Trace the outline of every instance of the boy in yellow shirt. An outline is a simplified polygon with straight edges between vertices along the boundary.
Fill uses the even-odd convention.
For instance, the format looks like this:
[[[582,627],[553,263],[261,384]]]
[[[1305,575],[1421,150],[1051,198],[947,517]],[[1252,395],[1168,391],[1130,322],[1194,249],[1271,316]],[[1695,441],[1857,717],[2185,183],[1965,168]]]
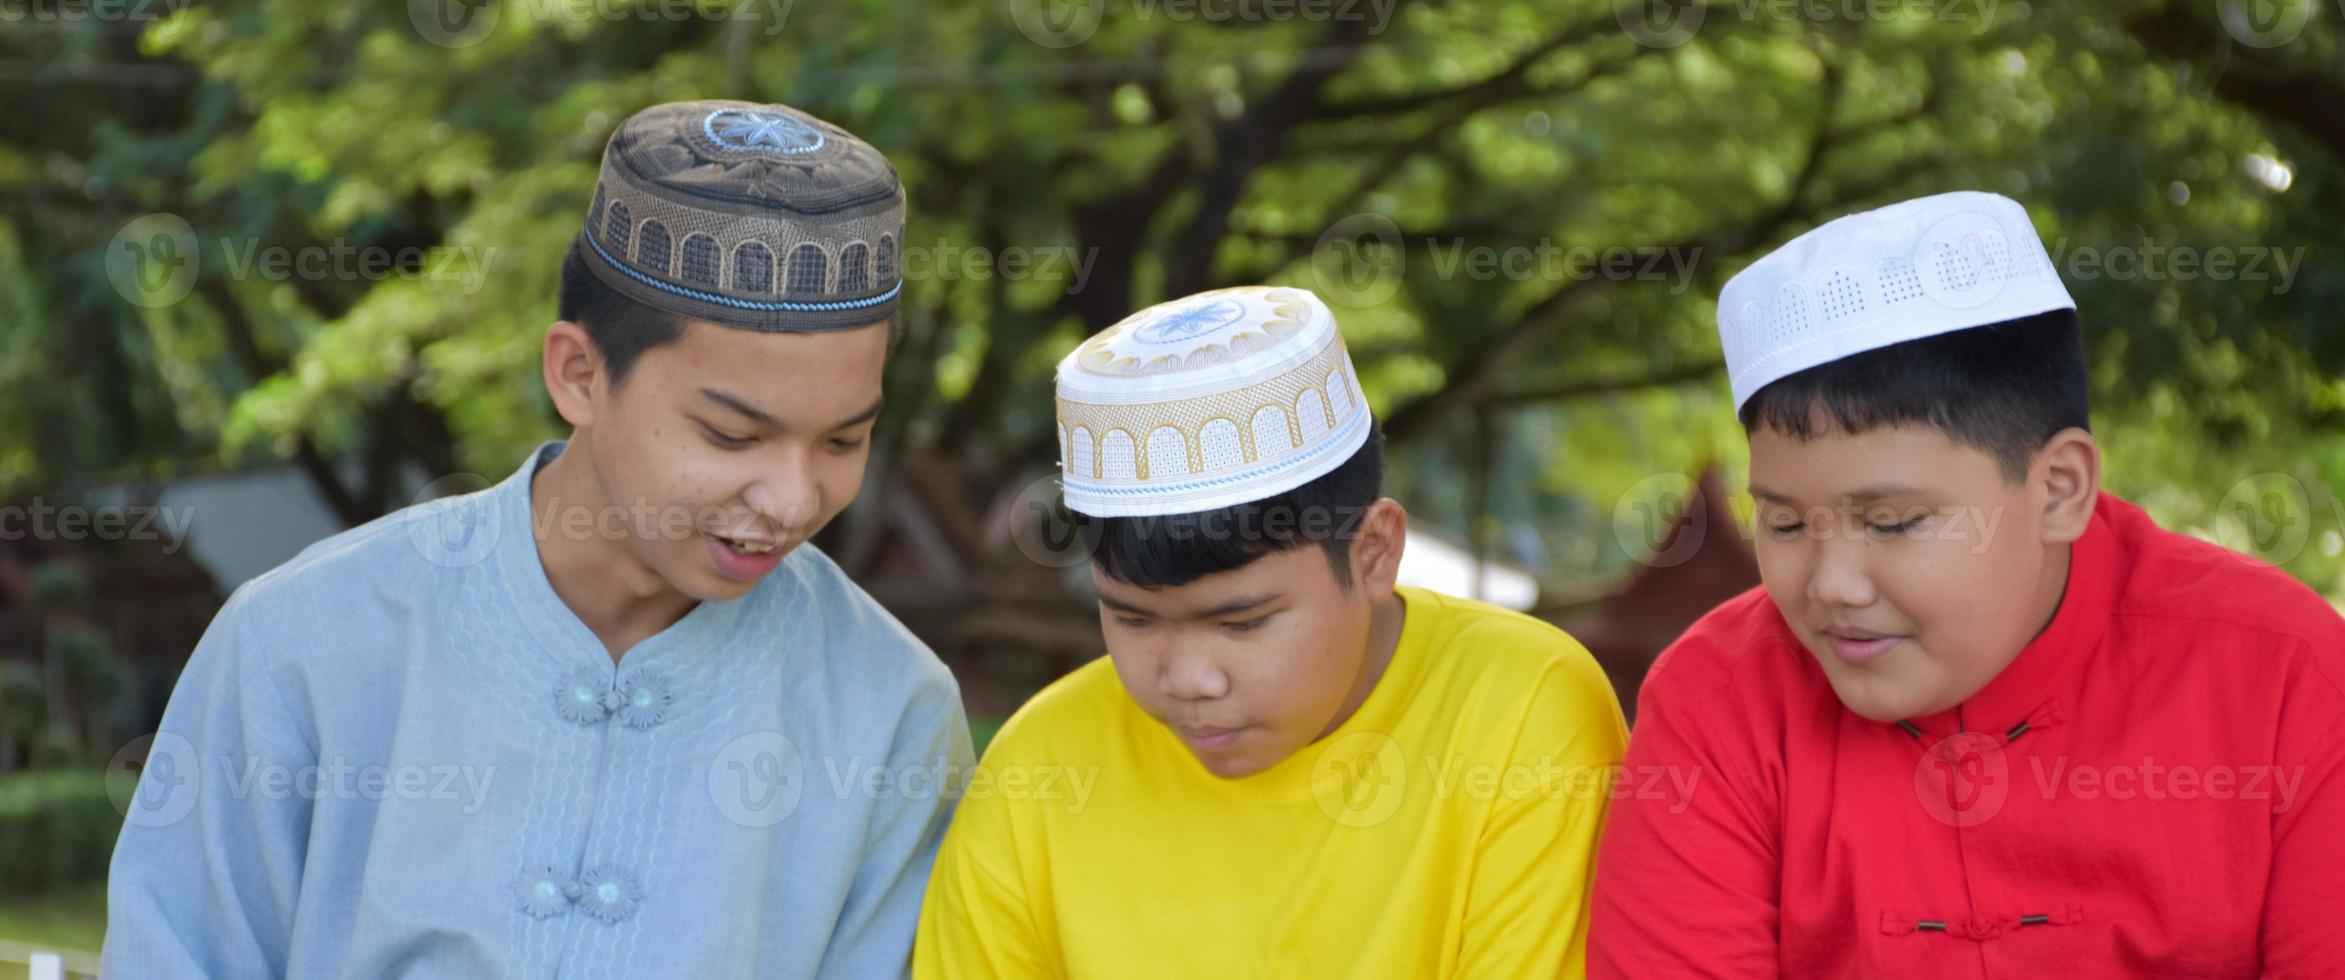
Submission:
[[[1626,733],[1607,679],[1581,646],[1551,625],[1496,607],[1395,584],[1407,522],[1401,505],[1380,495],[1381,443],[1331,313],[1305,289],[1248,287],[1200,294],[1144,310],[1085,342],[1058,367],[1063,495],[1089,545],[1108,654],[1042,690],[1001,728],[961,804],[929,882],[913,964],[920,980],[980,977],[1580,977],[1592,859]]]

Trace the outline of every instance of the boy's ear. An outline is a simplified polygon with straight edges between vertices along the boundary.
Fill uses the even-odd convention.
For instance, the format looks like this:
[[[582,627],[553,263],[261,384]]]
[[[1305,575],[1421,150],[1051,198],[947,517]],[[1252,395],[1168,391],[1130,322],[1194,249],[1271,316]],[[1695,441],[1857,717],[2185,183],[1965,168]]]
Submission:
[[[1386,595],[1395,588],[1400,563],[1405,547],[1407,516],[1401,505],[1391,498],[1380,498],[1368,507],[1350,549],[1350,562],[1354,580],[1373,597]]]
[[[2097,500],[2102,459],[2097,442],[2086,430],[2072,427],[2061,431],[2047,441],[2031,468],[2043,489],[2042,541],[2046,544],[2069,544],[2081,538],[2089,524]]]
[[[592,424],[595,415],[593,393],[598,380],[604,375],[602,354],[580,324],[558,320],[547,329],[542,366],[544,381],[555,407],[563,420],[574,427],[582,427]]]

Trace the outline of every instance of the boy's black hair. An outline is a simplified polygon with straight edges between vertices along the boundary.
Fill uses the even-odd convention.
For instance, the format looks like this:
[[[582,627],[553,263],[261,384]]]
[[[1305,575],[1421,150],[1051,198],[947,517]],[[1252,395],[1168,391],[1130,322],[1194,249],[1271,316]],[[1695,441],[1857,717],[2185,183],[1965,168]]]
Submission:
[[[680,340],[688,322],[685,318],[650,307],[627,297],[605,283],[586,266],[577,242],[573,242],[564,260],[559,277],[557,318],[581,325],[603,357],[610,374],[610,385],[614,390],[622,384],[639,356],[648,351]],[[889,351],[892,355],[901,337],[901,318],[892,315],[887,323]]]
[[[614,390],[622,384],[638,357],[647,351],[680,340],[687,324],[684,318],[655,309],[624,296],[597,277],[586,265],[577,242],[573,242],[560,271],[557,318],[581,325],[600,353],[610,373],[609,384]]]
[[[2011,483],[2022,481],[2035,454],[2053,434],[2071,427],[2089,430],[2088,373],[2076,311],[2059,310],[1909,341],[1857,354],[1790,375],[1762,387],[1740,408],[1739,419],[1747,432],[1763,426],[1802,441],[1836,431],[1858,434],[1885,427],[1908,424],[1933,426],[1955,442],[1990,454]]]
[[[1381,497],[1382,433],[1373,429],[1366,443],[1335,469],[1299,487],[1265,499],[1211,511],[1162,517],[1096,517],[1071,512],[1075,527],[1092,546],[1092,557],[1102,571],[1117,580],[1144,588],[1178,587],[1212,574],[1239,569],[1269,554],[1315,544],[1321,547],[1335,575],[1347,592],[1352,584],[1349,550],[1371,505]]]

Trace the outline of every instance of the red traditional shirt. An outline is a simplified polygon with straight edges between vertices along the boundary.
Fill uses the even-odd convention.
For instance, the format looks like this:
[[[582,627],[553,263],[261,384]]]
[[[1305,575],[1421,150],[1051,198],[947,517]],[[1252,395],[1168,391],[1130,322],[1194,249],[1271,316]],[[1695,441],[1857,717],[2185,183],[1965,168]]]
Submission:
[[[2345,619],[2285,573],[2214,545],[2159,529],[2137,507],[2103,493],[2086,534],[2073,546],[2069,584],[2052,623],[1979,693],[1946,713],[1885,725],[1849,713],[1762,589],[1716,608],[1661,656],[1644,683],[1623,779],[1599,856],[1590,945],[1591,976],[1660,977],[2345,977],[2345,933],[2337,893],[2345,878]]]

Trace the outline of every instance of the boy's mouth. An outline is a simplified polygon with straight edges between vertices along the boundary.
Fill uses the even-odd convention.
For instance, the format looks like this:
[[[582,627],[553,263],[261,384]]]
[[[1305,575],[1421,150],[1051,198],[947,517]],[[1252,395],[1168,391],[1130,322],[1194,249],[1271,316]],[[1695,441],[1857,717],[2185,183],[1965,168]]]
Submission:
[[[1228,728],[1212,726],[1176,725],[1173,730],[1186,742],[1194,748],[1206,751],[1215,751],[1226,748],[1248,731],[1249,727]]]
[[[1853,665],[1869,663],[1885,655],[1906,637],[1855,628],[1834,627],[1821,630],[1820,634],[1842,660]]]
[[[770,539],[754,539],[734,538],[707,532],[703,535],[708,539],[708,552],[718,572],[726,578],[741,582],[753,582],[761,578],[778,564],[781,557],[781,542]]]
[[[770,553],[778,548],[777,542],[750,540],[714,535],[720,541],[742,554],[753,555]]]

